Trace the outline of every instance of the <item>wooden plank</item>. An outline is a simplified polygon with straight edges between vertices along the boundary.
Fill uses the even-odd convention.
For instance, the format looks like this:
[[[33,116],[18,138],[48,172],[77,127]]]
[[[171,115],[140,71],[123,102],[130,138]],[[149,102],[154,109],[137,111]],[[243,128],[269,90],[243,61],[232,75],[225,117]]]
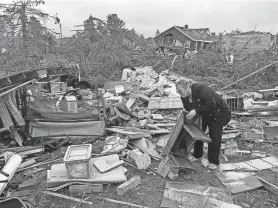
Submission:
[[[221,200],[216,199],[212,198],[208,198],[208,201],[207,199],[206,203],[203,208],[242,208],[242,207],[235,204],[230,203],[221,201]]]
[[[220,199],[223,201],[231,203],[233,202],[233,198],[230,191],[226,189],[209,186],[208,185],[204,186],[193,184],[185,182],[173,181],[167,181],[165,185],[165,189],[169,189],[176,190],[181,192],[199,194],[197,195],[202,195],[213,198]]]
[[[259,112],[274,111],[278,111],[278,106],[253,106],[249,108],[248,111],[251,112]]]
[[[24,141],[20,134],[16,131],[14,133],[14,138],[16,142],[17,142],[19,146],[23,146],[23,141]]]
[[[164,178],[166,178],[166,177],[170,171],[170,166],[168,165],[168,161],[163,159],[162,159],[157,169],[157,171],[159,174],[160,175]]]
[[[127,108],[130,109],[134,103],[136,99],[135,97],[130,97],[128,101],[126,103]]]
[[[10,114],[14,117],[16,124],[20,126],[25,126],[25,121],[21,115],[21,114],[13,102],[10,96],[4,96],[5,103],[7,108],[8,109]]]
[[[120,185],[116,188],[117,195],[123,196],[121,195],[123,195],[130,190],[140,185],[141,183],[141,177],[139,176],[135,176],[133,177],[127,181]]]
[[[38,73],[37,75],[36,71],[29,71],[25,73],[26,77],[26,79],[31,80],[29,79],[39,78]]]
[[[278,166],[278,158],[274,157],[264,157],[266,158],[261,158],[262,160],[276,167]]]
[[[88,204],[92,206],[94,206],[94,203],[90,202],[80,199],[74,197],[68,196],[62,194],[54,193],[49,191],[45,191],[42,193],[49,195],[65,199],[77,202],[79,203],[83,203]]]
[[[13,122],[10,116],[7,108],[6,107],[3,97],[0,97],[0,115],[3,125],[4,128],[8,129],[13,126],[14,126]]]
[[[69,187],[69,191],[70,193],[75,195],[78,194],[84,194],[86,191],[86,194],[98,193],[102,193],[103,191],[103,184],[83,184],[79,185],[70,185]]]
[[[33,79],[31,80],[30,80],[21,84],[14,87],[6,91],[1,93],[0,96],[1,97],[19,88],[29,84],[32,82],[33,82],[37,79]]]
[[[0,86],[4,86],[11,85],[12,84],[11,80],[7,77],[0,79]]]
[[[170,157],[176,164],[180,169],[189,169],[193,170],[195,169],[191,162],[190,161],[186,156],[179,155],[177,154],[172,153],[171,152]]]
[[[258,176],[257,177],[262,183],[264,187],[275,195],[278,196],[278,187],[275,185],[269,182]]]
[[[263,170],[273,168],[274,166],[269,163],[264,161],[260,159],[253,159],[255,160],[245,161],[246,165],[247,164],[254,167],[259,170]]]
[[[261,68],[258,70],[257,70],[254,72],[246,76],[245,76],[242,78],[224,87],[220,89],[223,90],[239,82],[244,80],[249,77],[262,71],[275,64],[278,62],[278,60],[270,64],[265,66],[266,67]]]
[[[12,83],[12,84],[16,84],[21,82],[25,80],[26,78],[26,77],[25,73],[20,73],[9,77]]]
[[[178,118],[178,120],[175,126],[172,130],[170,137],[163,151],[162,156],[166,156],[169,155],[169,154],[177,139],[179,134],[180,134],[181,129],[183,128],[184,122],[184,114],[185,113],[181,112]]]
[[[274,88],[272,89],[257,90],[260,92],[278,92],[278,88]],[[267,102],[266,100],[265,102]]]
[[[264,185],[254,176],[250,176],[239,180],[227,183],[223,183],[224,186],[230,190],[234,194],[246,191],[251,190],[262,187]]]
[[[197,125],[192,123],[188,123],[183,126],[185,129],[193,139],[197,140],[201,140],[207,142],[211,142],[211,140]]]

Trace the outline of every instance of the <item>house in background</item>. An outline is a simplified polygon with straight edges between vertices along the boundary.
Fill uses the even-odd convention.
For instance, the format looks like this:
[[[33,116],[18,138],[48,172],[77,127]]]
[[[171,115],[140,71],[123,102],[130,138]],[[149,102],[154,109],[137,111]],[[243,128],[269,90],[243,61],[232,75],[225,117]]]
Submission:
[[[229,54],[236,54],[239,56],[244,56],[268,49],[273,46],[276,45],[276,40],[275,36],[269,33],[260,32],[256,32],[250,31],[252,32],[244,32],[237,34],[228,34],[223,36],[222,39],[222,47],[223,51]]]
[[[214,47],[217,40],[215,33],[210,34],[210,32],[209,28],[204,28],[194,29],[188,28],[188,24],[183,27],[178,26],[174,26],[161,33],[157,35],[154,39],[158,47],[180,47],[185,48],[191,51],[195,50],[204,49],[211,47]]]

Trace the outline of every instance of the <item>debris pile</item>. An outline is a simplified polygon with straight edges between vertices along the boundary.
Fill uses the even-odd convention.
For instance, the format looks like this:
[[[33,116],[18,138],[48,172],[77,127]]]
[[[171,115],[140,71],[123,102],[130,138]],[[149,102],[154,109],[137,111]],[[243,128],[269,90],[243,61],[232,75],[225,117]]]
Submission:
[[[77,206],[84,204],[98,206],[102,203],[114,203],[121,206],[142,207],[174,207],[172,205],[194,207],[252,207],[254,203],[261,203],[257,199],[252,202],[234,200],[242,193],[259,190],[263,187],[275,195],[277,185],[275,177],[267,178],[272,173],[277,173],[278,159],[274,147],[278,144],[277,131],[278,122],[276,115],[276,88],[239,94],[229,91],[218,92],[227,102],[233,112],[233,118],[223,130],[221,153],[221,164],[216,172],[206,170],[205,159],[195,159],[191,155],[195,141],[200,140],[205,142],[205,153],[211,140],[208,136],[208,132],[201,131],[201,118],[197,116],[188,121],[180,97],[177,93],[175,83],[179,79],[189,79],[169,70],[156,73],[151,66],[123,70],[122,81],[107,81],[102,88],[95,89],[87,88],[87,84],[78,84],[79,88],[74,88],[57,79],[39,79],[26,85],[26,113],[23,120],[23,115],[14,103],[12,96],[6,97],[2,104],[7,107],[7,114],[11,120],[11,134],[4,141],[9,141],[9,147],[1,148],[0,162],[2,166],[0,192],[7,197],[16,197],[29,206],[41,205],[42,201],[38,196],[51,197],[69,201]],[[137,193],[143,194],[145,199],[129,200]],[[17,127],[27,123],[28,132]],[[155,201],[150,196],[160,191]],[[277,205],[272,199],[271,205]]]

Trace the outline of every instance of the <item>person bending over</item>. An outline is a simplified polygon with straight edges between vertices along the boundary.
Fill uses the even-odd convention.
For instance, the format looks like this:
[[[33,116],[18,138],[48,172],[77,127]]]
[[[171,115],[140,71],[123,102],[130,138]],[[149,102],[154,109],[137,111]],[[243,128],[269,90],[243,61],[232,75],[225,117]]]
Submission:
[[[176,86],[177,92],[181,95],[181,99],[183,103],[184,109],[189,112],[186,117],[189,121],[196,115],[202,116],[202,130],[205,132],[208,126],[209,132],[209,136],[212,141],[208,145],[208,163],[209,161],[208,169],[216,169],[219,164],[219,158],[221,146],[221,140],[223,131],[223,127],[227,125],[231,119],[231,111],[225,100],[221,97],[212,89],[208,86],[204,84],[200,83],[193,83],[188,80],[181,79],[177,81]],[[196,159],[203,157],[203,141],[199,141],[197,140],[194,145],[193,155]]]

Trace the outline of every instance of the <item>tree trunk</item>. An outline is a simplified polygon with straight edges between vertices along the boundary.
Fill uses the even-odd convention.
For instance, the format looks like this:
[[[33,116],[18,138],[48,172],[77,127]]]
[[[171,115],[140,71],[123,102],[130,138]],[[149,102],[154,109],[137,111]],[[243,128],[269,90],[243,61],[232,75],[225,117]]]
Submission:
[[[20,17],[22,25],[22,31],[23,43],[23,47],[26,55],[28,46],[27,41],[27,25],[26,10],[26,4],[23,3],[21,7],[21,17]]]

